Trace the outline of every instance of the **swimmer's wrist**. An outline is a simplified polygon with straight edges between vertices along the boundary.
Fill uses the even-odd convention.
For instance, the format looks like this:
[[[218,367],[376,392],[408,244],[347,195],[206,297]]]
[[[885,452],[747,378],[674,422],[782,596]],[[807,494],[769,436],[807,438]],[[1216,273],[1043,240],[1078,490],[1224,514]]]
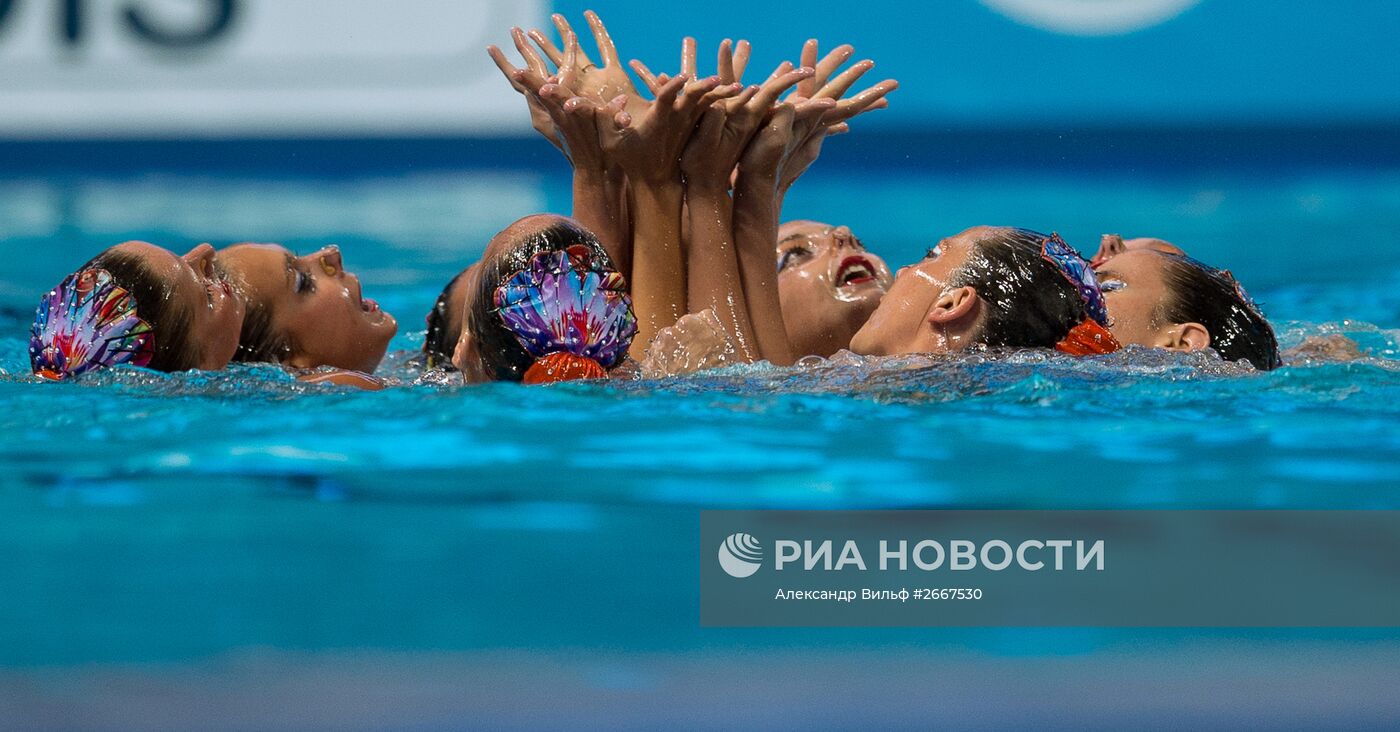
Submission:
[[[712,179],[704,177],[691,178],[685,181],[685,189],[688,196],[695,198],[718,199],[728,197],[729,187],[727,181]]]
[[[576,166],[574,170],[574,183],[613,184],[623,180],[623,173],[614,166],[603,163],[594,165]]]
[[[658,176],[654,177],[639,177],[632,175],[628,175],[627,179],[635,197],[639,199],[645,198],[650,200],[667,199],[681,196],[684,190],[683,185],[679,177]]]
[[[742,170],[735,183],[736,194],[741,192],[748,195],[776,195],[780,189],[780,181],[777,171],[763,169],[746,171]]]

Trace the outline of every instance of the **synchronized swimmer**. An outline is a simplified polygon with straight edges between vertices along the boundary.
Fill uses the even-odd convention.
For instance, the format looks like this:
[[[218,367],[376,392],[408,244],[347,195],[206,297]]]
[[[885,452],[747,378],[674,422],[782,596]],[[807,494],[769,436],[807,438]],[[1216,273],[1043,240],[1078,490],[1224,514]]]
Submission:
[[[767,361],[780,366],[845,350],[869,356],[957,352],[983,348],[1052,349],[1075,356],[1105,355],[1128,345],[1188,351],[1211,349],[1222,358],[1269,371],[1282,363],[1270,324],[1231,273],[1202,264],[1168,241],[1104,236],[1093,260],[1086,260],[1057,235],[1009,227],[976,227],[938,240],[925,257],[892,273],[845,225],[781,220],[786,193],[819,156],[825,137],[848,132],[855,118],[886,106],[898,83],[888,79],[851,93],[874,64],[843,45],[821,56],[815,40],[804,44],[797,62],[782,62],[760,85],[742,83],[751,51],[747,41],[719,45],[716,75],[700,77],[694,39],[685,39],[677,73],[656,73],[636,60],[629,64],[651,98],[638,91],[601,19],[588,12],[598,59],[589,58],[569,22],[555,14],[560,46],[540,31],[511,30],[524,65],[518,68],[494,45],[488,53],[527,105],[533,127],[568,158],[573,170],[573,216],[541,214],[522,218],[492,237],[480,259],[451,277],[429,314],[421,361],[425,368],[456,371],[466,383],[673,375],[731,363]],[[181,256],[146,242],[125,242],[100,253],[43,297],[28,347],[35,375],[59,381],[121,364],[167,372],[222,369],[232,362],[274,362],[308,380],[378,388],[374,376],[399,323],[364,293],[335,246],[301,257],[276,244],[243,243],[217,251],[205,243]]]

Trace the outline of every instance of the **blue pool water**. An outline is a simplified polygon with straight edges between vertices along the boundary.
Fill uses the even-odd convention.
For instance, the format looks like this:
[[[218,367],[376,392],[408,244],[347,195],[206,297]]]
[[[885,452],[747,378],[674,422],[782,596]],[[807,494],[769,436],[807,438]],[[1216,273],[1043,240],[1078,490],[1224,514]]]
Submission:
[[[177,377],[118,372],[70,384],[38,384],[28,377],[24,338],[37,296],[104,245],[140,237],[179,249],[198,242],[278,241],[303,250],[333,241],[401,328],[394,350],[417,350],[424,314],[448,278],[477,255],[492,232],[527,212],[568,210],[566,179],[539,170],[485,170],[335,178],[172,174],[0,178],[0,717],[42,727],[145,727],[211,719],[257,727],[470,726],[468,722],[555,724],[612,718],[644,727],[665,714],[716,715],[736,723],[1024,723],[1051,707],[1107,727],[1144,712],[1185,725],[1195,721],[1383,726],[1400,718],[1393,687],[1400,637],[1395,631],[1037,630],[706,630],[698,627],[698,510],[705,507],[1400,508],[1400,169],[1316,169],[1147,176],[1135,171],[842,174],[818,169],[791,194],[788,215],[848,224],[892,265],[911,261],[937,238],[983,222],[1057,231],[1085,250],[1104,232],[1162,236],[1239,275],[1275,321],[1286,346],[1314,334],[1347,333],[1369,353],[1360,362],[1299,364],[1263,375],[1204,359],[1135,351],[1089,362],[1033,355],[870,364],[843,360],[808,368],[743,367],[684,380],[539,388],[423,384],[394,357],[385,372],[400,385],[377,394],[302,385],[267,367]]]

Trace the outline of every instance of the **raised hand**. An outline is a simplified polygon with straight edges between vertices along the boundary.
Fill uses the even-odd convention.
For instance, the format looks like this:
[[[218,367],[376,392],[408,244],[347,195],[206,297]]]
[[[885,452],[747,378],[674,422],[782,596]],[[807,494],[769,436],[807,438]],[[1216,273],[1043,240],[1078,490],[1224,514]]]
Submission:
[[[586,11],[585,17],[591,29],[602,65],[597,64],[579,47],[573,57],[568,49],[572,38],[576,39],[577,35],[563,15],[555,13],[550,17],[564,45],[562,52],[540,29],[530,30],[529,37],[556,67],[560,83],[573,90],[576,94],[597,104],[607,104],[620,95],[626,96],[626,109],[634,115],[642,113],[646,101],[639,95],[621,62],[615,44],[600,17],[592,11]]]
[[[791,143],[796,112],[794,105],[785,102],[777,105],[742,153],[734,188],[733,207],[733,228],[741,283],[754,341],[760,357],[780,366],[794,362],[793,351],[784,327],[773,260],[781,203],[778,188],[779,169]]]
[[[793,69],[787,64],[761,85],[753,85],[709,109],[682,157],[682,169],[688,184],[702,183],[706,185],[720,183],[727,189],[730,177],[745,149],[771,113],[773,105],[784,92],[812,77],[815,72],[810,68]],[[722,72],[720,78],[736,73],[736,58],[727,42],[721,45],[719,64]]]
[[[539,88],[538,97],[559,131],[566,151],[576,170],[581,169],[605,171],[612,166],[603,146],[603,139],[613,134],[625,116],[626,96],[620,94],[602,106],[573,92],[554,76]]]
[[[539,87],[537,96],[542,108],[549,114],[561,137],[565,151],[573,165],[573,217],[598,236],[619,270],[630,275],[632,254],[628,223],[623,209],[624,189],[622,174],[603,149],[603,139],[615,130],[624,114],[625,96],[620,94],[606,104],[600,105],[576,94],[554,76]],[[523,77],[529,74],[527,69],[516,72]]]
[[[711,106],[704,113],[682,154],[681,168],[685,181],[686,209],[689,215],[689,245],[687,249],[687,307],[690,312],[713,312],[744,360],[752,361],[759,353],[753,333],[743,289],[741,268],[736,253],[729,182],[738,160],[780,94],[812,73],[810,68],[776,75],[763,85],[750,86],[735,96]],[[732,48],[727,42],[721,46],[720,59],[721,77],[736,74]]]
[[[525,97],[529,111],[532,127],[555,146],[567,155],[563,141],[551,117],[540,102],[538,90],[549,73],[544,61],[529,43],[523,30],[517,27],[510,30],[515,45],[525,62],[524,69],[515,67],[498,46],[490,45],[487,49],[489,55],[514,89]]]
[[[681,154],[700,118],[711,105],[740,93],[739,84],[721,86],[719,76],[696,81],[683,74],[669,80],[657,88],[656,96],[637,117],[626,111],[619,113],[611,130],[604,131],[602,145],[611,161],[624,171],[630,180],[649,182],[679,182]]]
[[[897,81],[888,78],[848,98],[843,97],[875,64],[867,59],[856,63],[833,78],[832,74],[852,56],[854,49],[847,44],[839,47],[817,62],[817,42],[809,39],[802,49],[802,62],[815,64],[813,77],[803,82],[787,101],[796,105],[799,112],[781,166],[779,178],[780,189],[785,191],[806,171],[819,155],[823,141],[827,136],[848,132],[848,121],[861,114],[888,106],[887,95],[898,87]],[[816,120],[801,114],[802,105],[828,99],[834,103]]]

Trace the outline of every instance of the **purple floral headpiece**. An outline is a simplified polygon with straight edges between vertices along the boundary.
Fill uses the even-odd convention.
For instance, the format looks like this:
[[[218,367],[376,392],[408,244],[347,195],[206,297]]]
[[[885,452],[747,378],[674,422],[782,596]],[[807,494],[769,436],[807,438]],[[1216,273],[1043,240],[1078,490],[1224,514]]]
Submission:
[[[1102,290],[1092,267],[1055,232],[1042,242],[1042,257],[1056,266],[1063,275],[1075,288],[1084,304],[1086,314],[1100,325],[1106,327],[1110,324]]]
[[[29,349],[33,373],[48,380],[61,380],[101,368],[123,364],[146,366],[154,356],[154,333],[151,325],[137,316],[136,301],[127,290],[117,285],[108,271],[103,269],[86,269],[71,275],[41,300],[32,328]]]
[[[494,291],[494,302],[506,326],[512,331],[523,348],[538,360],[559,353],[567,353],[594,361],[605,368],[612,368],[624,358],[637,329],[636,320],[623,276],[595,261],[587,247],[578,245],[535,255],[527,266]]]

